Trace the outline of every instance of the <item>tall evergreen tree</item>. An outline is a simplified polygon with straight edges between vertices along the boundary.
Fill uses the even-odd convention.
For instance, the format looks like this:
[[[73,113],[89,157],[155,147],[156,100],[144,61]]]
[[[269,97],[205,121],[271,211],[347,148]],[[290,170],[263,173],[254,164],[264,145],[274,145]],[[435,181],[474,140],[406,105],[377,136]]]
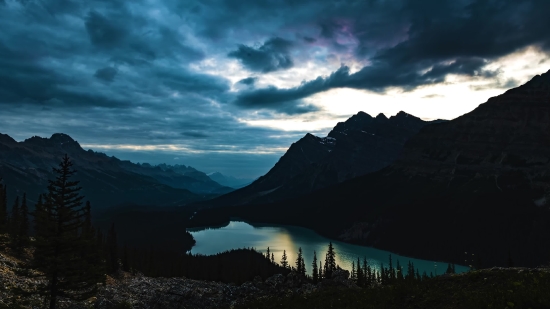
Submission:
[[[356,262],[352,261],[352,268],[350,278],[350,280],[355,281],[357,280],[357,273],[355,267],[355,263]]]
[[[358,257],[357,262],[357,284],[358,286],[362,286],[365,284],[364,279],[364,269],[362,269],[360,264],[360,260]]]
[[[300,247],[298,252],[298,256],[296,262],[296,269],[298,273],[304,275],[305,277],[306,272],[304,259],[303,257],[303,253],[301,247]]]
[[[274,265],[275,263],[274,253],[271,253],[271,261]]]
[[[324,277],[325,274],[323,272],[323,266],[321,261],[319,261],[319,276],[318,274],[319,280],[320,280],[326,277]]]
[[[396,276],[395,271],[393,267],[392,258],[391,254],[389,254],[389,280],[393,281],[394,280]]]
[[[402,281],[404,278],[403,274],[403,270],[399,262],[399,260],[397,260],[396,263],[396,270],[397,274],[396,278],[398,281]]]
[[[317,262],[316,252],[314,250],[314,253],[312,265],[312,278],[314,283],[317,283],[319,280],[320,279],[319,276]]]
[[[88,257],[82,255],[83,249],[86,245],[79,233],[82,227],[82,223],[80,219],[83,215],[81,189],[78,185],[79,182],[69,179],[77,172],[72,168],[73,164],[66,154],[58,168],[53,168],[55,179],[49,181],[48,192],[43,203],[35,213],[36,238],[34,260],[37,268],[42,271],[47,281],[46,285],[42,287],[41,292],[48,296],[50,309],[56,309],[57,298],[61,296],[72,299],[81,300],[89,298],[97,292],[97,283],[105,279],[101,273],[97,273],[97,267],[89,263]]]
[[[286,250],[284,250],[283,253],[280,264],[281,264],[281,266],[285,268],[289,268],[288,260],[287,259]]]
[[[19,225],[18,242],[19,240],[18,247],[21,247],[20,248],[28,246],[30,242],[29,237],[29,210],[27,205],[26,194],[24,194],[23,197],[20,212],[20,220]]]
[[[329,278],[329,280],[332,276],[332,274],[336,269],[336,254],[333,247],[332,242],[329,243],[329,244],[327,253],[326,253],[324,273],[325,278]]]
[[[267,247],[266,258],[269,259],[270,259],[271,255],[270,257],[270,249],[271,248]]]
[[[6,188],[4,184],[3,185],[2,180],[0,177],[0,234],[4,234],[8,232],[8,216],[7,201],[7,197]]]
[[[363,279],[364,285],[369,286],[370,286],[373,280],[370,278],[371,274],[371,269],[367,262],[366,256],[364,256],[363,263],[362,271],[363,273]],[[359,263],[359,260],[358,261]]]
[[[17,196],[12,207],[11,216],[10,215],[9,226],[10,242],[12,247],[14,248],[18,248],[19,244],[20,222],[21,222],[20,209],[20,205],[19,196]]]

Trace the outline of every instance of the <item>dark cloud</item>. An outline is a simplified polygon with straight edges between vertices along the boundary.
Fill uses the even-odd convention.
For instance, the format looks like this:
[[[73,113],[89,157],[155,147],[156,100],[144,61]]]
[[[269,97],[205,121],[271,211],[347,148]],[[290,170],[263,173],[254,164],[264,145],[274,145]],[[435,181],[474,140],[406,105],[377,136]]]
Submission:
[[[95,72],[94,76],[99,79],[108,82],[112,82],[114,79],[117,73],[117,71],[115,68],[111,67],[107,67],[99,69]]]
[[[196,131],[189,131],[185,132],[182,132],[181,135],[188,137],[202,139],[209,137],[211,135],[206,134],[202,132]]]
[[[293,62],[289,52],[289,50],[292,45],[290,41],[277,37],[268,40],[263,45],[256,49],[245,45],[239,45],[238,49],[229,53],[227,56],[239,59],[245,67],[252,71],[261,72],[265,73],[280,70],[291,68],[293,66]]]
[[[238,81],[237,83],[245,85],[252,86],[255,84],[258,79],[257,77],[249,77]]]
[[[109,19],[97,12],[91,11],[86,18],[85,25],[92,44],[101,48],[112,49],[122,44],[124,39],[128,36],[129,32],[123,25],[123,21],[116,22]]]

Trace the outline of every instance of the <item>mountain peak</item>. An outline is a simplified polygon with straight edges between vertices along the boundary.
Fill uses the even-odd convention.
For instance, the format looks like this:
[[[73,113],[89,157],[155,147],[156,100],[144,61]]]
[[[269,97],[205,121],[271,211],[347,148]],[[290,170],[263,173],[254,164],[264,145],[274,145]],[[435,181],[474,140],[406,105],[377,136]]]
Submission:
[[[56,142],[66,143],[69,142],[74,142],[76,141],[69,136],[69,135],[62,133],[54,133],[50,138],[51,141]]]
[[[6,144],[10,144],[15,143],[17,142],[10,136],[9,135],[0,133],[0,143]]]
[[[379,113],[376,117],[376,119],[381,120],[388,120],[388,119],[383,113]]]

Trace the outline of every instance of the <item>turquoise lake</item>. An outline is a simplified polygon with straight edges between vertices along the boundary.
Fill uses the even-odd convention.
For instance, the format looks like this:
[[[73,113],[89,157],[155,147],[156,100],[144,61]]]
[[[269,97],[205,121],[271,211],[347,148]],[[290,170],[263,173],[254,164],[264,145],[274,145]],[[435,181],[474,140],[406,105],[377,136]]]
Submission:
[[[309,229],[295,226],[273,225],[267,226],[251,225],[247,223],[238,221],[231,221],[227,226],[211,228],[188,229],[196,241],[196,245],[192,248],[191,253],[196,254],[211,255],[233,249],[244,248],[254,248],[260,252],[265,253],[268,247],[275,257],[275,261],[279,263],[285,249],[289,263],[293,266],[297,257],[298,249],[302,248],[308,274],[311,271],[314,251],[316,252],[317,259],[323,262],[326,254],[329,242],[332,242],[335,249],[337,265],[348,270],[352,270],[352,262],[360,258],[362,262],[365,256],[369,265],[379,270],[382,262],[387,268],[390,253],[392,257],[393,264],[395,268],[397,260],[406,272],[408,262],[412,261],[421,274],[425,271],[428,274],[440,275],[446,271],[448,264],[442,262],[417,259],[402,256],[386,251],[364,246],[354,245],[328,239]],[[456,265],[455,269],[457,273],[468,271],[469,267]]]

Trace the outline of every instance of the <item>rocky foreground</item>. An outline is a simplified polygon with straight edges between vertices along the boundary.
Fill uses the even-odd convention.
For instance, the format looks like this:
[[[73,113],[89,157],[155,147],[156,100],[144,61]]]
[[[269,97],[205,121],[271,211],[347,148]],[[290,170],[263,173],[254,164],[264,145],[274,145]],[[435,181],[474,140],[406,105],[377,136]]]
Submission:
[[[312,293],[336,287],[351,289],[359,289],[352,281],[348,280],[349,272],[345,271],[336,271],[334,279],[324,281],[315,285],[310,283],[303,277],[295,273],[291,273],[285,276],[279,274],[263,280],[258,276],[253,281],[238,285],[215,282],[192,280],[184,278],[152,278],[141,275],[121,272],[116,276],[107,278],[106,283],[101,287],[97,296],[82,302],[78,302],[62,299],[59,303],[59,308],[99,308],[103,309],[126,308],[144,309],[149,308],[169,309],[174,308],[200,309],[215,308],[232,308],[254,300],[260,300],[274,297],[283,298],[297,296],[305,296]],[[41,308],[45,299],[36,294],[36,289],[43,281],[38,278],[33,278],[25,268],[25,262],[12,257],[4,253],[0,253],[0,308]]]

